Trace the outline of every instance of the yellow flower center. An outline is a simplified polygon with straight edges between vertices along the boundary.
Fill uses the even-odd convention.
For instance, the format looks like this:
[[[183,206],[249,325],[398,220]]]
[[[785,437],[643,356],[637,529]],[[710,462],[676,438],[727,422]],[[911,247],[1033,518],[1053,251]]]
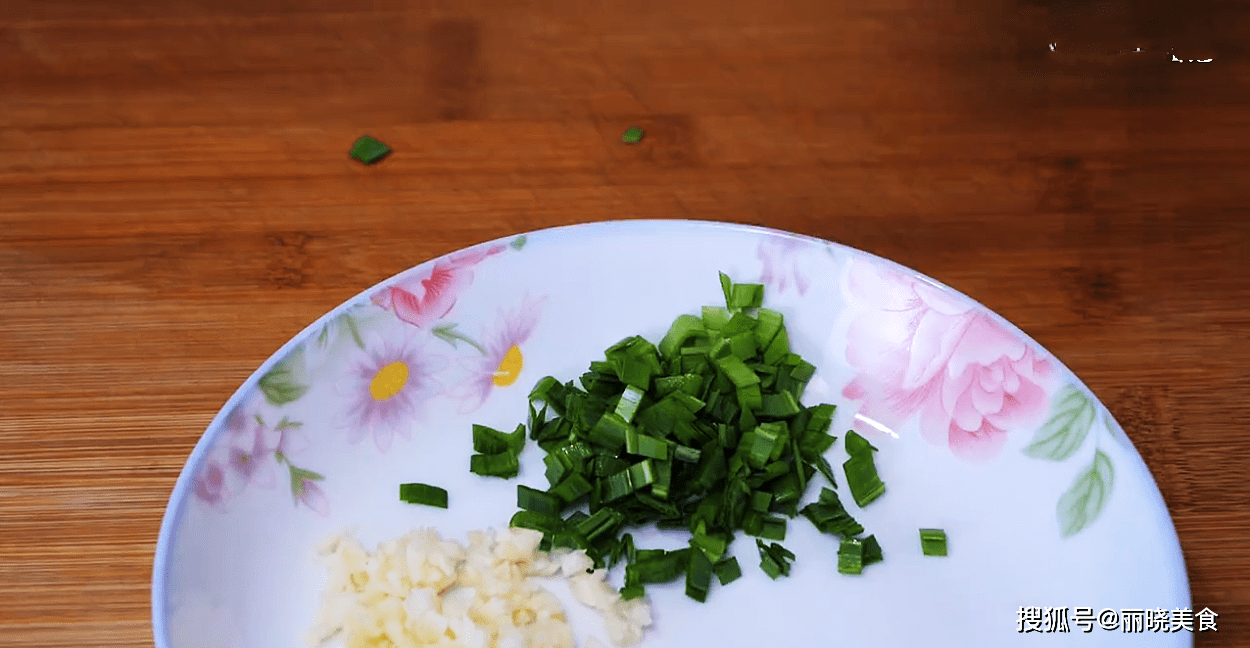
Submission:
[[[522,354],[518,346],[513,345],[507,351],[496,370],[493,380],[494,384],[501,387],[508,386],[514,383],[518,378],[523,366],[523,359]]]
[[[370,385],[370,392],[373,400],[382,401],[392,398],[406,385],[409,375],[409,368],[403,361],[396,361],[382,367],[374,376]]]

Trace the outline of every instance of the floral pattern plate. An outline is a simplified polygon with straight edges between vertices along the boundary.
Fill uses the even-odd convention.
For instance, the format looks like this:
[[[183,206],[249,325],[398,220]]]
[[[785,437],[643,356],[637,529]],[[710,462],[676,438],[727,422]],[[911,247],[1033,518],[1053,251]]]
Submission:
[[[860,645],[878,646],[1143,645],[1137,633],[1080,624],[1077,608],[1155,611],[1189,606],[1188,584],[1178,540],[1159,492],[1139,455],[1099,400],[1053,356],[1005,320],[942,284],[885,260],[828,242],[765,229],[712,223],[631,221],[558,228],[493,242],[422,264],[367,291],[317,321],[277,352],[235,393],[204,434],[177,483],[161,529],[153,580],[154,628],[158,647],[295,648],[314,617],[324,576],[313,548],[329,534],[351,528],[369,545],[427,524],[462,542],[468,530],[505,525],[515,507],[515,484],[545,488],[539,449],[527,446],[518,480],[480,478],[467,472],[472,422],[509,429],[525,419],[527,392],[545,374],[571,380],[615,341],[637,333],[658,341],[676,316],[722,300],[717,272],[767,285],[766,305],[784,313],[794,349],[819,367],[803,401],[837,404],[833,433],[855,428],[881,449],[876,460],[888,494],[862,510],[843,497],[852,514],[880,541],[886,560],[855,577],[837,574],[836,541],[798,519],[784,544],[798,556],[790,577],[772,581],[760,572],[753,540],[742,536],[733,544],[745,576],[698,605],[678,585],[650,587],[655,619],[643,646]],[[397,484],[411,480],[439,484],[451,492],[448,510],[406,505],[397,500]],[[917,532],[922,526],[947,530],[949,556],[923,557]],[[1191,632],[1159,632],[1155,626],[1150,646],[1192,646]],[[603,636],[597,621],[569,606],[576,633]],[[675,546],[673,536],[642,534],[643,546]],[[828,458],[840,464],[840,442]],[[1041,607],[1042,618],[1022,612]]]

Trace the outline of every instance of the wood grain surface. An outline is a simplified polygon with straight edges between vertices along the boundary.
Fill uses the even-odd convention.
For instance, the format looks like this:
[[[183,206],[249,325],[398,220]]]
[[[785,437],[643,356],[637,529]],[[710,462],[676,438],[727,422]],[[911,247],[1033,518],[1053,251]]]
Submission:
[[[603,219],[686,218],[761,224],[822,237],[892,258],[962,290],[1018,324],[1082,376],[1119,419],[1151,468],[1172,513],[1186,555],[1194,607],[1217,611],[1219,632],[1195,635],[1197,646],[1250,645],[1250,186],[1250,5],[1239,1],[979,0],[644,0],[633,2],[462,0],[6,0],[0,4],[0,585],[0,644],[19,646],[151,646],[149,583],[159,522],[178,471],[211,417],[244,379],[295,332],[364,287],[429,258],[481,241],[537,228]],[[347,159],[352,140],[367,132],[394,146],[393,156],[369,168]],[[624,146],[618,136],[631,124],[647,129],[643,144]]]

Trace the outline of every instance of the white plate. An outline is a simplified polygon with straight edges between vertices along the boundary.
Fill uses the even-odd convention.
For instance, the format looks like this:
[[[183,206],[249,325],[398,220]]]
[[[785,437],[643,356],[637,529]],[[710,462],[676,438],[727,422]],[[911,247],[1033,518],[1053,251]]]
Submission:
[[[962,294],[888,261],[824,241],[764,229],[708,223],[631,221],[558,228],[494,242],[423,264],[361,294],[304,330],[259,369],[216,416],[179,477],[161,529],[153,582],[154,627],[158,646],[298,647],[317,610],[324,575],[313,548],[329,534],[351,527],[368,546],[427,524],[462,542],[468,530],[504,526],[515,509],[515,483],[546,488],[539,448],[528,444],[518,480],[483,479],[467,472],[472,422],[510,429],[525,419],[527,393],[540,376],[574,379],[612,343],[637,333],[657,342],[676,316],[723,302],[716,272],[767,284],[766,305],[784,313],[794,349],[819,368],[803,400],[836,404],[835,435],[855,426],[881,449],[876,459],[888,493],[861,511],[844,495],[849,511],[880,541],[886,560],[853,577],[836,573],[836,539],[819,534],[801,517],[790,524],[785,546],[798,555],[790,577],[772,581],[760,572],[753,538],[739,537],[732,546],[745,575],[699,604],[685,597],[680,583],[649,587],[655,618],[644,647],[788,645],[805,646],[1101,646],[1190,646],[1192,632],[1153,632],[1143,623],[1148,638],[1095,623],[1088,635],[1077,622],[1077,610],[1169,610],[1190,606],[1184,562],[1167,510],[1146,466],[1105,408],[1058,360],[1013,326]],[[397,484],[411,480],[441,485],[451,493],[449,510],[406,505],[397,500]],[[917,536],[920,527],[942,527],[949,534],[949,557],[923,557]],[[604,636],[596,618],[571,610],[576,633]],[[1066,608],[1067,633],[1049,625],[1046,608]],[[676,547],[676,536],[640,535],[640,545]],[[1043,638],[1018,631],[1039,607]],[[840,441],[828,456],[835,467],[844,459]],[[373,380],[384,367],[390,380]]]

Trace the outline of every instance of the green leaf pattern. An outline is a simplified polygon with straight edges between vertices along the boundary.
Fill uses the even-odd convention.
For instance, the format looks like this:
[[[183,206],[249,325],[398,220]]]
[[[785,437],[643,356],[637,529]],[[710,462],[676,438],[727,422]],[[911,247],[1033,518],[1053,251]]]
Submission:
[[[309,390],[309,386],[302,380],[302,348],[298,348],[286,356],[259,380],[259,387],[268,402],[276,406],[281,406],[299,399]]]
[[[1110,416],[1076,385],[1066,385],[1053,396],[1050,418],[1036,431],[1032,440],[1023,452],[1034,459],[1054,461],[1064,461],[1072,457],[1084,446],[1097,418],[1102,424],[1099,429],[1117,440],[1124,435]],[[1060,497],[1056,507],[1056,518],[1061,536],[1067,539],[1088,527],[1100,516],[1111,494],[1114,481],[1114,468],[1110,458],[1095,442],[1093,461],[1078,474],[1070,487]]]
[[[1079,390],[1068,384],[1055,397],[1051,417],[1036,433],[1032,442],[1025,450],[1026,455],[1034,458],[1061,461],[1068,459],[1080,448],[1086,439],[1091,428],[1095,417],[1095,408],[1092,402]]]
[[[1078,475],[1071,487],[1062,495],[1057,504],[1057,516],[1062,536],[1068,538],[1083,530],[1099,516],[1110,496],[1114,480],[1114,471],[1110,458],[1100,450],[1097,450],[1091,465]]]

